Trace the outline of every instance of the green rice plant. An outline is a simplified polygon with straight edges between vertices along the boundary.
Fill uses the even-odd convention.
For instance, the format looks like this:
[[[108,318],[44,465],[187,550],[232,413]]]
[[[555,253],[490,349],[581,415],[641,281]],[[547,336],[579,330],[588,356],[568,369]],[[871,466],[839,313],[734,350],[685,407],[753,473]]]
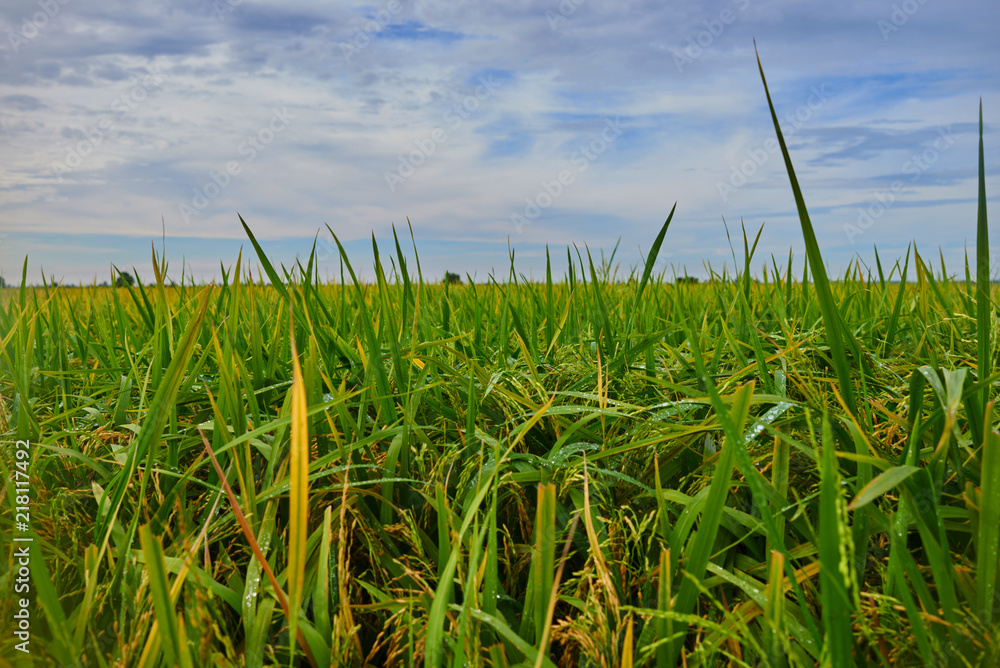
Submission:
[[[291,404],[291,433],[289,457],[289,531],[288,549],[289,619],[290,638],[296,638],[304,587],[308,517],[308,481],[309,451],[308,422],[304,382],[292,333],[291,337],[293,378]],[[290,647],[290,661],[294,660],[294,641]]]
[[[682,583],[673,607],[680,616],[690,614],[694,608],[698,591],[698,584],[707,568],[712,546],[715,541],[729,489],[730,481],[735,462],[736,450],[739,446],[739,433],[748,414],[754,387],[752,382],[742,388],[733,396],[730,421],[727,425],[726,442],[713,476],[697,533],[695,537],[690,556],[684,570],[687,576]],[[669,664],[674,664],[680,653],[680,640],[671,640]],[[680,623],[677,632],[681,639],[685,636],[686,624]],[[705,372],[699,355],[696,351],[695,356],[700,371]]]
[[[820,508],[819,527],[819,559],[821,584],[822,614],[825,635],[821,664],[836,667],[854,666],[851,617],[857,612],[856,585],[853,581],[853,542],[848,524],[836,459],[836,452],[828,417],[824,414],[822,429]]]
[[[276,598],[290,624],[292,623],[293,613],[287,597],[284,593],[265,557],[262,549],[252,532],[226,479],[212,449],[202,433],[201,435],[205,448],[219,476],[235,516],[243,533],[253,550],[258,565],[267,575]],[[302,628],[296,628],[294,634],[311,664],[315,666],[316,662],[304,636]]]
[[[998,598],[997,587],[1000,553],[1000,438],[994,429],[993,402],[986,405],[985,417],[986,421],[984,430],[985,436],[981,450],[981,468],[978,510],[970,509],[974,526],[978,525],[976,548],[976,603],[982,624],[991,625],[999,616],[996,603]]]
[[[154,535],[147,524],[140,529],[140,537],[145,557],[146,568],[149,575],[151,596],[154,604],[164,657],[168,664],[187,667],[192,665],[184,633],[183,619],[179,620],[174,609],[175,602],[171,596],[166,574],[166,567],[161,541]]]
[[[556,539],[555,514],[556,510],[555,487],[550,484],[543,484],[538,487],[538,500],[535,527],[535,541],[529,578],[531,581],[529,595],[534,603],[535,638],[539,643],[539,657],[549,654],[546,639],[550,621],[548,610],[553,593],[555,577],[555,555]]]
[[[996,665],[1000,474],[991,360],[993,304],[981,239],[962,279],[947,274],[943,253],[922,254],[914,244],[898,261],[877,252],[872,269],[857,259],[836,276],[825,270],[786,144],[780,140],[808,251],[801,264],[773,257],[759,276],[749,270],[766,231],[743,232],[742,262],[733,248],[734,268],[705,266],[713,281],[697,284],[655,269],[668,229],[685,223],[673,207],[638,267],[621,267],[614,249],[568,248],[561,277],[547,249],[545,277],[536,282],[519,273],[512,248],[510,270],[479,283],[439,283],[424,275],[415,243],[373,241],[374,273],[363,281],[340,244],[339,281],[322,282],[314,243],[307,260],[280,267],[243,221],[261,272],[250,272],[241,252],[216,286],[196,286],[183,271],[175,282],[163,254],[151,253],[154,283],[120,287],[29,285],[0,290],[0,469],[5,475],[0,542],[10,552],[25,479],[30,491],[37,661],[70,665],[308,665],[633,666]],[[0,558],[0,585],[14,586],[20,564]],[[985,179],[981,148],[978,232],[986,230]],[[31,439],[31,462],[11,457],[16,439]],[[12,597],[0,597],[0,616],[14,620]],[[0,657],[13,653],[14,635],[1,634]]]
[[[816,294],[816,300],[823,317],[824,329],[827,338],[834,367],[839,381],[840,389],[849,410],[852,414],[856,414],[857,408],[854,394],[852,378],[846,355],[848,345],[857,359],[861,359],[860,349],[854,338],[845,327],[830,286],[822,256],[794,170],[767,85],[760,59],[758,54],[757,61],[776,134],[790,181],[805,243],[808,261],[811,265]]]
[[[978,347],[977,352],[977,367],[980,379],[988,378],[991,373],[992,337],[991,313],[992,309],[989,256],[989,242],[985,180],[985,165],[983,135],[982,103],[980,100],[979,121],[978,199],[976,261],[976,330]],[[982,406],[990,400],[988,385],[982,391]]]

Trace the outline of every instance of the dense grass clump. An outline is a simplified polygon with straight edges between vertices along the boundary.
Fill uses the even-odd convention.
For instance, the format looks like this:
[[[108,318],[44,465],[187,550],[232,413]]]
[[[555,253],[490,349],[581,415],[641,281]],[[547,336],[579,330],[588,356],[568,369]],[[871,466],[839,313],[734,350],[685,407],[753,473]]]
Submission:
[[[344,254],[345,284],[318,282],[313,259],[279,273],[246,227],[268,281],[254,280],[240,257],[213,287],[169,282],[166,262],[153,255],[154,285],[70,288],[52,285],[0,291],[0,423],[7,502],[1,509],[0,616],[8,625],[16,610],[14,536],[32,535],[32,652],[39,665],[134,666],[278,665],[699,666],[999,665],[1000,438],[993,404],[994,308],[981,261],[986,233],[985,191],[981,187],[977,281],[967,260],[963,279],[930,268],[915,247],[886,271],[854,265],[833,281],[825,273],[790,160],[784,151],[813,270],[775,262],[755,281],[748,271],[756,246],[744,237],[743,271],[713,273],[711,282],[671,281],[653,270],[672,212],[643,265],[631,271],[568,252],[566,275],[531,283],[512,270],[505,283],[428,282],[395,238],[392,254],[376,253],[375,281],[361,282]],[[15,526],[19,479],[30,489],[30,533]],[[2,633],[0,656],[17,657],[15,635]],[[17,440],[30,442],[29,459],[17,459]]]

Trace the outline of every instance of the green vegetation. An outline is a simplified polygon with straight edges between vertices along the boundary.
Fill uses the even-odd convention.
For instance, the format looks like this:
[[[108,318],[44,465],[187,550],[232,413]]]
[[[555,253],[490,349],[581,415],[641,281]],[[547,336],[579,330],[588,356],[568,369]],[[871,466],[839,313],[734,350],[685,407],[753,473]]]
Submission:
[[[14,620],[16,472],[30,470],[33,655],[39,665],[136,666],[278,665],[701,666],[999,665],[1000,438],[992,396],[994,308],[990,294],[982,143],[977,257],[959,278],[931,270],[916,248],[876,275],[855,263],[835,281],[828,280],[786,147],[780,140],[808,249],[808,268],[773,265],[755,281],[748,272],[756,247],[744,233],[744,271],[715,273],[710,282],[668,281],[653,270],[675,213],[671,211],[643,264],[622,280],[617,267],[568,250],[563,280],[526,281],[512,268],[506,284],[427,283],[396,237],[390,254],[375,246],[375,281],[361,283],[341,246],[347,284],[319,284],[313,261],[276,269],[243,223],[269,284],[255,283],[240,256],[218,286],[170,285],[166,261],[153,253],[154,284],[103,288],[25,287],[4,291],[0,307],[0,428],[6,504],[1,509],[0,619]],[[0,656],[15,657],[15,635],[0,634]],[[30,441],[30,464],[18,467],[16,440]]]
[[[126,285],[130,287],[135,284],[135,280],[132,275],[128,272],[120,272],[118,277],[116,279],[116,287],[122,287]]]

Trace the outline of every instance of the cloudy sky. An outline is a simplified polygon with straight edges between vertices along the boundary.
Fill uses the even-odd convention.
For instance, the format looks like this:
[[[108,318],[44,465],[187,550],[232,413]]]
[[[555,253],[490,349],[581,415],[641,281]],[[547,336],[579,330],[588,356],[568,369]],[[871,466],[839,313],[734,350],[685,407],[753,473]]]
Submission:
[[[489,3],[380,1],[369,4],[238,0],[173,1],[6,0],[0,14],[0,275],[17,281],[26,255],[32,284],[49,275],[68,283],[108,281],[111,263],[150,279],[151,242],[166,251],[171,278],[215,279],[251,247],[236,214],[242,215],[277,265],[307,259],[316,234],[321,275],[339,276],[338,256],[327,224],[345,245],[356,268],[370,276],[372,234],[388,253],[394,224],[411,256],[409,220],[425,276],[440,277],[446,269],[480,279],[508,276],[511,248],[519,273],[543,277],[546,244],[563,271],[567,246],[614,256],[623,269],[640,262],[675,201],[678,210],[661,252],[660,269],[700,276],[733,264],[724,218],[740,256],[742,220],[752,236],[764,224],[755,267],[775,256],[783,266],[791,249],[802,269],[801,233],[753,55],[757,45],[825,257],[834,272],[856,257],[873,266],[873,245],[885,261],[902,255],[911,239],[936,266],[940,248],[950,273],[960,272],[963,247],[975,248],[978,100],[984,104],[987,188],[993,203],[999,186],[1000,6],[993,0],[867,0],[815,3],[781,0],[678,1],[534,0]],[[1000,232],[994,232],[994,272],[1000,275]]]

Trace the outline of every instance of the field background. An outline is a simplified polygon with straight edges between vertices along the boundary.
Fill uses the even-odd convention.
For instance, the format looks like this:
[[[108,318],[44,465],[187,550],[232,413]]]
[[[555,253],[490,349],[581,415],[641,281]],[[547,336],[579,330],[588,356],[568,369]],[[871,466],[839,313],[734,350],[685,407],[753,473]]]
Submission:
[[[998,665],[1000,456],[992,398],[994,326],[981,146],[978,251],[956,273],[932,272],[915,247],[892,265],[854,266],[834,281],[827,277],[786,150],[810,263],[769,258],[770,267],[756,281],[749,272],[759,234],[742,233],[742,270],[698,285],[655,273],[656,255],[669,240],[669,215],[641,268],[623,268],[570,248],[567,275],[529,283],[515,272],[485,284],[446,284],[423,278],[412,238],[376,251],[375,282],[359,283],[345,254],[342,283],[319,284],[312,263],[276,269],[245,227],[266,276],[250,276],[241,256],[216,287],[169,281],[166,261],[151,254],[155,285],[116,288],[43,286],[5,291],[0,312],[0,429],[5,439],[4,555],[13,554],[16,471],[30,468],[34,658],[38,665],[494,665],[626,666],[721,665]],[[0,591],[13,591],[15,561],[4,558]],[[0,595],[0,620],[13,620],[15,597]],[[13,664],[15,638],[3,632],[0,653]],[[30,463],[15,458],[15,440],[31,441]]]

